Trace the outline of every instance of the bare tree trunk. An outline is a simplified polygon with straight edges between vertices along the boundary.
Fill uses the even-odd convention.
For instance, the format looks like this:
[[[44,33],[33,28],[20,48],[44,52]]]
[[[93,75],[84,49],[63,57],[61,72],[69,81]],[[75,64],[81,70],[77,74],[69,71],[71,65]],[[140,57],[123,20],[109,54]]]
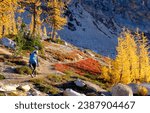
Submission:
[[[3,24],[2,26],[2,36],[4,36],[5,30],[5,26]],[[4,16],[3,12],[2,14],[2,18]]]
[[[34,9],[33,14],[33,35],[35,35],[36,31],[36,7],[34,3],[34,7],[33,5]]]
[[[2,29],[2,36],[4,36],[5,30],[5,26],[3,24]]]
[[[52,33],[51,37],[54,41],[56,38],[56,29],[54,28],[52,28]]]

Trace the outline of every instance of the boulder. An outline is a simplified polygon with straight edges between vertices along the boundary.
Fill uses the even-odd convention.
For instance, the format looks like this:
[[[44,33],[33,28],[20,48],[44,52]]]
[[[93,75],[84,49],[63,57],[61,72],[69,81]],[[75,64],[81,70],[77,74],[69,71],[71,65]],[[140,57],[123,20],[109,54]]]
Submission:
[[[47,94],[41,92],[35,89],[31,89],[27,92],[27,96],[47,96]]]
[[[66,89],[63,93],[64,96],[87,96],[83,94],[81,94],[71,89]]]
[[[132,89],[133,94],[138,94],[138,91],[139,85],[135,83],[131,83],[127,85]]]
[[[85,85],[85,84],[82,80],[78,79],[75,81],[74,80],[75,85],[79,87],[84,87]]]
[[[1,86],[0,88],[0,92],[5,92],[5,91]]]
[[[133,96],[133,93],[131,88],[127,85],[125,85],[120,83],[112,87],[111,92],[113,97],[114,96]]]
[[[84,54],[85,53],[90,56],[92,57],[96,57],[95,56],[90,50],[84,50]]]
[[[16,88],[18,89],[26,92],[29,91],[31,89],[30,85],[21,85]]]
[[[96,92],[108,92],[97,85],[87,81],[84,81],[84,84],[90,89],[91,89]]]
[[[112,96],[111,92],[107,91],[103,92],[101,92],[101,96]]]
[[[16,45],[16,43],[12,40],[8,38],[4,37],[5,38],[0,39],[1,44],[9,48],[15,49]]]
[[[68,44],[65,40],[64,45],[67,46],[68,46]]]
[[[1,88],[1,90],[6,91],[15,91],[18,86],[19,85],[13,84],[15,85],[3,85]]]

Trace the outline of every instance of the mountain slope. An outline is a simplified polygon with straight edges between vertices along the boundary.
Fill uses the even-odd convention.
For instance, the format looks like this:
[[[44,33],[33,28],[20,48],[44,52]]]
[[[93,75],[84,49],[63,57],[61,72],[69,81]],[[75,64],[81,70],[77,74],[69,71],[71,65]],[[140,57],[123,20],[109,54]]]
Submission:
[[[113,31],[112,30],[108,28],[102,23],[98,21],[89,13],[84,9],[82,5],[75,0],[73,0],[69,7],[68,6],[68,10],[66,14],[68,17],[68,23],[64,28],[64,29],[59,32],[59,35],[65,40],[79,47],[91,49],[103,55],[107,56],[114,57],[115,53],[115,47],[117,43],[117,39],[115,34],[111,32]]]
[[[59,33],[63,39],[64,39],[80,47],[87,48],[91,49],[103,55],[112,57],[112,59],[115,55],[115,49],[117,42],[117,38],[120,33],[122,30],[122,28],[127,28],[132,31],[135,31],[138,27],[140,31],[145,33],[148,38],[149,38],[150,18],[150,0],[72,0],[67,12],[68,20],[69,21],[68,25],[63,28],[65,29],[59,32]]]

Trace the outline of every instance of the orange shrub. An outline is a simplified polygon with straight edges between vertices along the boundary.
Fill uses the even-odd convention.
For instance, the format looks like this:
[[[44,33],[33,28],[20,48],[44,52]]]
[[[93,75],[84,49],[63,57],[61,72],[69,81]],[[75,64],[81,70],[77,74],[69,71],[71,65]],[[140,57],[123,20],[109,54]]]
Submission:
[[[82,60],[80,61],[75,63],[61,64],[55,64],[55,69],[62,72],[69,71],[67,70],[73,71],[78,74],[81,75],[83,75],[87,73],[95,75],[97,75],[101,74],[101,66],[99,62],[91,58],[86,58],[88,59]]]

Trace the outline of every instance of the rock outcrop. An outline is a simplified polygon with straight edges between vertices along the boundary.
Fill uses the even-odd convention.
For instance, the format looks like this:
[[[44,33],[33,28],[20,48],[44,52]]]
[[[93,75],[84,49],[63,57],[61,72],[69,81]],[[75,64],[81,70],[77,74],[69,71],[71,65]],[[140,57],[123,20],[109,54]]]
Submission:
[[[133,93],[131,88],[127,85],[125,85],[120,83],[112,87],[111,92],[113,97],[114,96],[133,96]]]
[[[83,94],[81,94],[71,89],[66,89],[63,93],[64,96],[87,96]]]

